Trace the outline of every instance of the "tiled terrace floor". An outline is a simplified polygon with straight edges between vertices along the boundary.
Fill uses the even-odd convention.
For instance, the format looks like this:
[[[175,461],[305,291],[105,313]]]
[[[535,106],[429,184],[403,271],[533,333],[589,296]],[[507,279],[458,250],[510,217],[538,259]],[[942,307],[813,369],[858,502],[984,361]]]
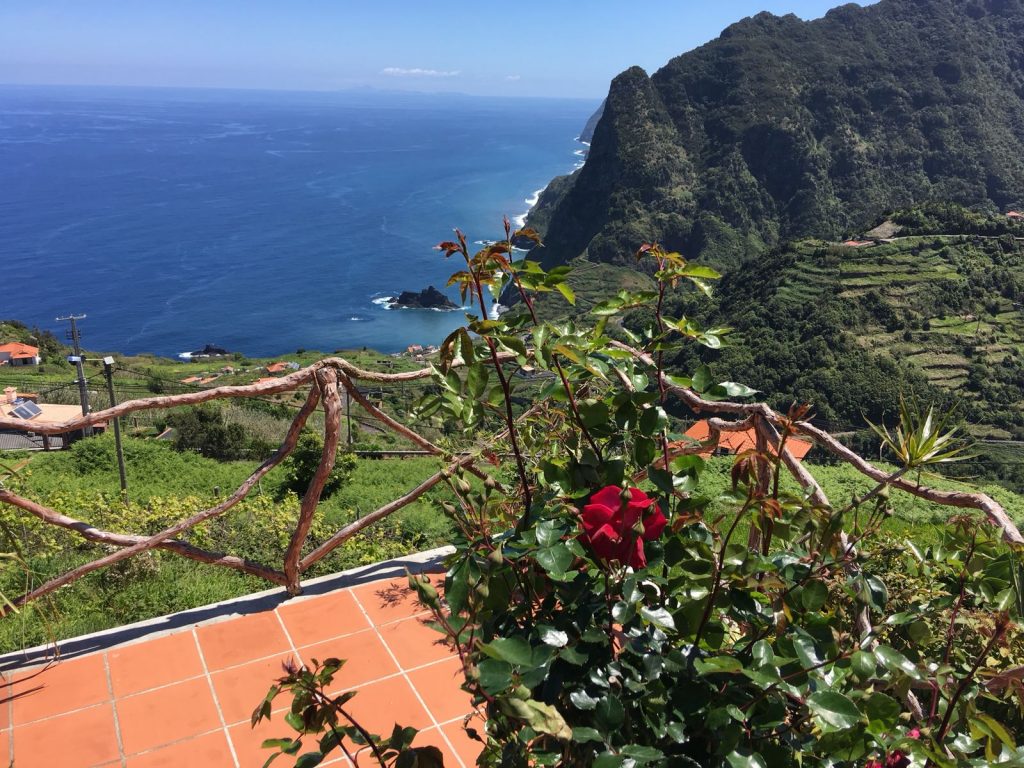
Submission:
[[[435,745],[445,753],[445,766],[473,767],[477,750],[462,728],[462,719],[470,710],[468,695],[459,689],[459,664],[438,633],[424,625],[426,615],[411,595],[404,578],[372,582],[284,602],[242,616],[224,616],[60,661],[27,681],[34,670],[25,668],[4,673],[13,694],[36,689],[0,706],[0,762],[8,755],[16,768],[88,768],[94,766],[221,768],[262,766],[271,751],[260,749],[263,739],[295,735],[282,721],[289,702],[283,694],[276,700],[273,720],[252,730],[249,717],[281,669],[283,660],[337,657],[350,660],[335,678],[338,690],[359,690],[350,705],[357,718],[372,731],[388,736],[395,722],[420,729],[415,745]],[[323,765],[345,765],[343,757]],[[291,765],[283,756],[273,764]]]

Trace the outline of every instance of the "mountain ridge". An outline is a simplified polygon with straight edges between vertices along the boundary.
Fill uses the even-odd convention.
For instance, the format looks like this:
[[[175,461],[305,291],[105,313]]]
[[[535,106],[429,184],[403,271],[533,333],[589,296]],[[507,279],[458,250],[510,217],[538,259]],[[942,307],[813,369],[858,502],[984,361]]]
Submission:
[[[651,76],[636,66],[614,78],[583,169],[555,184],[529,218],[545,236],[545,248],[533,255],[549,266],[583,255],[594,261],[624,264],[640,242],[654,240],[727,269],[791,237],[835,238],[886,211],[934,200],[949,200],[995,212],[1024,202],[1024,18],[1021,0],[883,0],[872,6],[842,5],[814,21],[762,13],[731,25],[715,40],[674,58]]]

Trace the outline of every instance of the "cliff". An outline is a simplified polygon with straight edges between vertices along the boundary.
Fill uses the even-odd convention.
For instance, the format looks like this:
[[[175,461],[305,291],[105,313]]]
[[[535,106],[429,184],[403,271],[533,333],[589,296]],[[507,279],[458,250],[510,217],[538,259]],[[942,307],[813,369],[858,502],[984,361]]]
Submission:
[[[529,222],[545,234],[546,247],[534,255],[549,266],[582,255],[593,261],[627,264],[639,243],[654,239],[728,269],[787,239],[810,236],[836,238],[885,211],[934,200],[948,200],[989,210],[1017,207],[1024,199],[1024,8],[1019,0],[884,0],[868,7],[845,5],[812,22],[763,13],[730,26],[717,40],[674,59],[652,76],[635,66],[614,79],[595,129],[587,165],[551,188]]]

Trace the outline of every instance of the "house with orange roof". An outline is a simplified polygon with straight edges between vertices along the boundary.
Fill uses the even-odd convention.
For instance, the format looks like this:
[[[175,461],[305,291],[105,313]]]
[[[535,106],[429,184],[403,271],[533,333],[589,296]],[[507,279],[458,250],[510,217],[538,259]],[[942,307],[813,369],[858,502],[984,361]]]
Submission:
[[[725,454],[737,454],[756,449],[756,433],[752,427],[747,430],[735,432],[721,432],[715,453],[720,455]],[[684,433],[689,440],[679,441],[670,444],[670,453],[682,453],[684,449],[691,447],[694,441],[702,443],[710,439],[710,426],[707,420],[699,420]],[[798,460],[803,460],[813,447],[813,443],[804,439],[791,437],[786,441],[785,448]],[[702,456],[708,457],[712,455],[712,447],[699,452]],[[770,448],[771,453],[775,451]]]
[[[0,365],[20,366],[31,365],[39,365],[41,361],[38,348],[30,345],[17,342],[13,342],[0,345]]]

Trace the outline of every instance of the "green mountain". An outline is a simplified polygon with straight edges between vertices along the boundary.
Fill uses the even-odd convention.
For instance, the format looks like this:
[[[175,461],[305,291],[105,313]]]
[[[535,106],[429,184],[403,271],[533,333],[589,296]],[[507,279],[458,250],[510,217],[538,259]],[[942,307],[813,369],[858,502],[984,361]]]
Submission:
[[[672,299],[670,316],[696,316],[709,325],[732,325],[735,341],[719,351],[690,346],[672,365],[689,371],[702,362],[710,363],[719,378],[754,383],[775,406],[785,409],[794,401],[813,403],[818,416],[835,432],[865,430],[864,418],[877,422],[891,418],[901,394],[914,395],[945,410],[956,407],[980,440],[1024,441],[1024,226],[1002,217],[989,217],[951,205],[928,205],[894,215],[880,228],[887,237],[862,240],[852,246],[813,238],[789,243],[727,273],[711,299],[688,293]],[[984,445],[979,461],[1000,466],[970,465],[971,472],[1013,478],[1018,486],[1024,486],[1024,449],[1013,447],[1009,463],[991,455],[995,447],[1005,452],[1012,444]]]
[[[884,212],[932,200],[950,200],[995,211],[1017,206],[1024,200],[1024,3],[1020,0],[885,0],[870,6],[843,5],[815,22],[763,13],[727,28],[718,39],[676,58],[651,76],[636,66],[615,78],[594,131],[587,163],[573,175],[555,181],[529,219],[544,234],[546,247],[534,256],[550,266],[584,255],[589,261],[626,264],[639,243],[652,240],[723,267],[733,266],[787,240],[806,237],[835,238]]]

